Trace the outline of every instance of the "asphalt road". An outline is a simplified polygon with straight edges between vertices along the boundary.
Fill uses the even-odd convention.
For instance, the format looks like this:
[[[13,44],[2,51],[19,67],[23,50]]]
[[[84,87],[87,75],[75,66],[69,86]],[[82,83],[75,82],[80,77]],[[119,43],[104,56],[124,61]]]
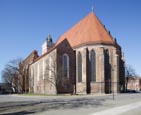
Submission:
[[[114,115],[115,111],[114,113],[112,110],[117,111],[117,113],[117,114],[122,115],[141,115],[141,105],[140,103],[141,99],[141,95],[140,93],[137,93],[133,94],[121,94],[115,95],[114,101],[113,99],[113,95],[84,95],[64,96],[32,96],[12,95],[0,95],[0,114],[7,115],[25,115],[29,114],[40,115],[85,115],[93,115],[98,114],[102,115],[101,113],[102,111],[104,115],[106,115],[105,112],[111,112],[111,114],[109,115]],[[125,111],[121,111],[124,109]],[[136,108],[135,106],[136,104]],[[129,108],[130,106],[130,110]]]

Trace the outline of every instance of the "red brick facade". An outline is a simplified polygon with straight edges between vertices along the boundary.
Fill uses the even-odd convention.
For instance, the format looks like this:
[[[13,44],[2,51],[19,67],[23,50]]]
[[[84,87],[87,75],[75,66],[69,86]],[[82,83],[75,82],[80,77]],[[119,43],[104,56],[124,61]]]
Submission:
[[[25,65],[26,71],[25,75],[28,75],[26,83],[25,90],[28,91],[29,86],[29,92],[36,93],[48,94],[61,93],[76,93],[80,94],[95,93],[109,93],[113,92],[118,93],[125,90],[124,63],[124,57],[121,48],[111,35],[102,24],[93,12],[92,12],[61,36],[55,44],[49,48],[45,50],[46,52],[42,54],[39,58],[36,57],[34,61],[33,56],[29,57],[25,60]],[[53,44],[51,36],[50,35],[50,40],[46,41]],[[55,64],[53,70],[49,65]],[[93,57],[92,56],[92,51],[94,52]]]
[[[19,81],[23,81],[21,82],[22,84],[21,83],[22,89],[24,91],[19,91],[22,92],[28,93],[29,91],[29,68],[30,64],[36,60],[39,56],[38,57],[38,53],[35,49],[23,62],[23,65],[21,65],[21,68],[23,72],[22,77],[19,77],[22,79]]]

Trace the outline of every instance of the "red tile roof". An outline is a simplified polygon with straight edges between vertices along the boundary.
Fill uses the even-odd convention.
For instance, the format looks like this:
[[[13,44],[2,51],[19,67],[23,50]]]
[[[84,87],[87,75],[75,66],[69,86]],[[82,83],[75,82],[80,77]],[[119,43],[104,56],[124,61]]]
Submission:
[[[61,36],[58,40],[55,45],[57,45],[62,41],[65,39],[67,39],[70,44],[73,48],[76,47],[83,45],[99,43],[102,44],[106,44],[115,45],[115,43],[113,39],[109,34],[103,25],[97,17],[92,11],[90,14],[89,14],[81,20],[75,25]]]

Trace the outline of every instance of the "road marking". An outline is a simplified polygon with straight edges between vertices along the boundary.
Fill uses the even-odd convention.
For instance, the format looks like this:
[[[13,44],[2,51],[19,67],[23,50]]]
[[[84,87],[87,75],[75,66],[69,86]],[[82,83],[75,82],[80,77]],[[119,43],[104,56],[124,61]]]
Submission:
[[[117,107],[110,109],[98,112],[90,114],[88,115],[117,115],[130,110],[134,109],[138,107],[141,107],[141,102],[135,102],[137,103],[133,103],[126,105],[118,107]]]

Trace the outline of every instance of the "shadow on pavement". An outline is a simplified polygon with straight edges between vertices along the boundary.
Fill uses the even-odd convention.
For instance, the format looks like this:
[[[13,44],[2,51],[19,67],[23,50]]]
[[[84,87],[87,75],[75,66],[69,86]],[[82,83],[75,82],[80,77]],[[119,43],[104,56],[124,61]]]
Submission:
[[[39,102],[33,103],[29,102],[31,103],[17,103],[13,104],[15,103],[8,104],[7,102],[7,106],[3,107],[0,107],[0,110],[4,110],[2,111],[4,112],[8,111],[12,113],[6,113],[6,114],[4,113],[3,115],[18,115],[33,114],[45,111],[53,110],[66,109],[77,109],[82,108],[97,107],[102,106],[104,101],[106,101],[106,99],[101,99],[87,98],[89,99],[85,98],[80,98],[82,99],[73,99],[69,100],[65,99],[54,99],[50,101],[48,100],[43,100]],[[14,112],[15,108],[17,111],[19,107],[21,108],[19,112]],[[12,110],[13,108],[13,113],[10,111],[8,110]],[[23,110],[27,109],[26,110],[26,111]]]
[[[95,107],[95,108],[103,105],[103,102],[107,100],[103,99],[100,99],[96,100],[92,98],[93,99],[89,99],[83,98],[84,99],[79,99],[64,101],[63,100],[59,101],[54,100],[54,101],[50,103],[48,102],[41,102],[40,108],[39,108],[35,110],[37,113],[40,112],[52,110],[67,109],[75,109],[84,108]]]
[[[16,112],[1,114],[4,115],[24,115],[29,114],[33,114],[34,112],[22,111],[20,112]]]

